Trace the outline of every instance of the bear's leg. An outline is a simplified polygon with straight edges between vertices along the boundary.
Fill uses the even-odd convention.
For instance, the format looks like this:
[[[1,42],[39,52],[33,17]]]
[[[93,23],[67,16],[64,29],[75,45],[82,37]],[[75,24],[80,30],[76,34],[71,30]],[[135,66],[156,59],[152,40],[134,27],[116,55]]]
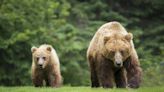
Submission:
[[[91,70],[91,82],[92,82],[91,86],[94,87],[99,87],[99,83],[97,75],[95,68],[92,67],[90,70]]]
[[[51,74],[49,74],[48,78],[50,86],[53,87],[60,87],[62,84],[62,78],[60,73],[60,69],[55,69],[58,68],[54,66],[53,71],[52,70]]]
[[[133,88],[139,88],[141,81],[142,70],[139,64],[139,63],[138,59],[135,59],[131,57],[127,59],[128,60],[124,62],[126,63],[124,64],[126,68],[127,74],[128,87]]]
[[[95,68],[96,70],[95,64],[93,60],[94,59],[90,57],[89,60],[90,67],[91,79],[91,87],[99,87],[99,83],[96,71]]]
[[[48,80],[45,81],[47,82],[46,84],[48,87],[48,85],[52,87],[55,87],[55,76],[53,74],[49,74],[48,76]]]
[[[126,72],[124,68],[123,68],[119,69],[119,70],[115,72],[115,77],[116,87],[119,88],[126,88],[126,83],[127,85],[126,80],[126,74],[125,76]]]
[[[114,81],[113,83],[114,78],[113,71],[108,70],[108,72],[103,72],[102,70],[99,76],[100,81],[100,85],[101,84],[103,88],[113,88],[114,86]]]
[[[141,71],[142,71],[140,67],[138,66],[130,66],[133,67],[129,69],[132,69],[127,71],[128,83],[128,87],[135,88],[139,88],[139,87],[141,80]]]
[[[43,86],[43,79],[40,77],[36,77],[33,79],[32,80],[35,87],[39,87]]]
[[[62,84],[62,79],[61,75],[57,73],[56,75],[55,73],[55,82],[54,80],[55,87],[60,87]]]
[[[100,65],[99,68],[99,73],[98,73],[101,86],[104,88],[113,88],[114,86],[114,80],[113,82],[114,78],[114,72],[111,65],[113,65],[111,61],[106,60],[102,60],[101,58],[101,62],[98,64]]]
[[[49,85],[50,87],[50,83],[47,77],[45,80],[47,88]]]

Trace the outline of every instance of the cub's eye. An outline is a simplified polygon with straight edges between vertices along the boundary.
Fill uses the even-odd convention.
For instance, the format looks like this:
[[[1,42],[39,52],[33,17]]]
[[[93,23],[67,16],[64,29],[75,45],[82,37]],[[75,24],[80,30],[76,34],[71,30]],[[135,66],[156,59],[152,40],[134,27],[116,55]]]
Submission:
[[[116,52],[112,51],[111,50],[111,54],[114,54]]]
[[[46,58],[46,57],[42,57],[44,61]]]
[[[38,62],[39,58],[39,57],[37,57],[36,59]]]

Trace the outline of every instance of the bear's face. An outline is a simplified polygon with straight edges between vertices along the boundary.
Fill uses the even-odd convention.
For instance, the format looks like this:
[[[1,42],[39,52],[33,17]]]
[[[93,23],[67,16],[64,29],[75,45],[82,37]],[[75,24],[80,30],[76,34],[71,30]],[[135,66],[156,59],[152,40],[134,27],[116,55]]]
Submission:
[[[50,62],[51,54],[51,47],[42,48],[32,47],[31,49],[33,57],[33,62],[35,63],[36,67],[44,69]]]
[[[114,35],[116,36],[105,37],[104,39],[105,53],[106,51],[105,56],[106,57],[111,60],[113,61],[115,67],[121,67],[123,66],[123,62],[130,56],[132,47],[130,42],[132,39],[132,35],[133,34],[129,33],[125,36],[118,36]]]

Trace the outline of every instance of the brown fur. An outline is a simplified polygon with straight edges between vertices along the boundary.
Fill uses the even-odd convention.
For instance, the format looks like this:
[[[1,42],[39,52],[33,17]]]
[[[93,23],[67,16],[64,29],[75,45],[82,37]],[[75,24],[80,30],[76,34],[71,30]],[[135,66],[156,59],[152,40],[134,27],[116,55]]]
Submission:
[[[128,33],[120,23],[116,22],[109,22],[100,27],[99,29],[94,36],[90,43],[87,53],[87,60],[88,58],[90,68],[91,76],[92,87],[97,87],[101,86],[105,88],[110,88],[114,87],[115,84],[116,86],[117,87],[122,88],[129,87],[134,88],[138,88],[140,84],[141,80],[141,72],[142,72],[139,61],[138,62],[138,57],[133,44],[132,38],[133,38],[131,33]],[[119,68],[117,65],[119,61],[120,65]]]
[[[47,45],[42,45],[38,48],[34,47],[31,48],[32,54],[32,60],[33,58],[32,66],[32,78],[33,84],[37,87],[43,86],[43,83],[45,80],[46,86],[57,87],[61,86],[62,82],[62,77],[60,71],[60,64],[58,58],[58,57],[55,50],[51,47],[53,46]],[[43,59],[44,63],[43,61],[42,66],[39,66],[39,60],[36,58],[41,58],[41,60],[44,56],[45,59]]]

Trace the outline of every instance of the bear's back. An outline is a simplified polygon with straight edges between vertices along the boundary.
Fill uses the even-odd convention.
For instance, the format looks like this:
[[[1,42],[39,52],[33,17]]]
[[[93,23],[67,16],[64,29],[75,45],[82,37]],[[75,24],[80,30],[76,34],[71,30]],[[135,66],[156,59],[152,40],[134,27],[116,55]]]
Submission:
[[[113,22],[106,23],[99,28],[95,35],[97,35],[97,34],[103,37],[105,36],[109,36],[115,34],[119,34],[126,35],[127,33],[127,32],[123,26],[118,22],[115,21]]]

